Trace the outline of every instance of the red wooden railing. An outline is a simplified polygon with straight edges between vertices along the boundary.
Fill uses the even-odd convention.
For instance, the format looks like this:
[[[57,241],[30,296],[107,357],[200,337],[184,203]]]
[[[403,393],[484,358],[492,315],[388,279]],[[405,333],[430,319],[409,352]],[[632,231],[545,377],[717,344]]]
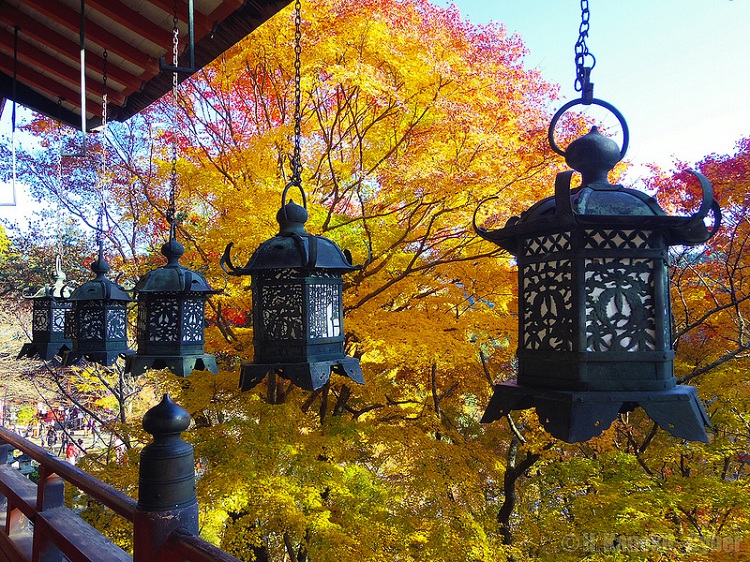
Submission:
[[[66,558],[72,562],[118,562],[122,561],[143,562],[175,562],[179,561],[200,562],[240,562],[235,558],[197,536],[197,504],[180,526],[180,510],[143,511],[135,500],[78,468],[51,455],[46,450],[5,428],[0,426],[0,562],[62,562]],[[64,505],[64,483],[74,486],[84,494],[98,501],[134,525],[134,555],[125,552]],[[28,455],[39,464],[39,480],[36,485],[7,463],[8,453],[13,447]]]

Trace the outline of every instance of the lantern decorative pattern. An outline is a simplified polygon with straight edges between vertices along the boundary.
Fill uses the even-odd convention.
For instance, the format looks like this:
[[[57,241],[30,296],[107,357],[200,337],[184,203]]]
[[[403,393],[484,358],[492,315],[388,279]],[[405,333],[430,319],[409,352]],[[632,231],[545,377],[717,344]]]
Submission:
[[[138,375],[149,369],[168,369],[178,376],[187,376],[194,370],[207,370],[213,373],[218,373],[215,357],[204,352],[205,307],[208,295],[215,293],[202,275],[179,264],[179,259],[184,253],[184,247],[174,238],[174,226],[171,227],[169,241],[162,246],[161,252],[167,259],[167,264],[143,276],[134,288],[138,304],[137,337],[137,352],[126,360],[126,371]]]
[[[97,276],[80,287],[70,296],[72,307],[66,319],[66,328],[68,335],[72,340],[72,350],[66,351],[63,356],[63,366],[72,365],[82,358],[106,366],[111,366],[121,356],[133,354],[127,343],[127,306],[132,300],[123,288],[106,278],[105,274],[110,271],[110,267],[103,257],[103,244],[100,239],[99,244],[98,259],[92,262],[91,269]]]
[[[304,227],[308,217],[306,209],[292,202],[284,204],[288,185],[277,218],[280,228],[279,234],[261,244],[244,268],[234,268],[229,255],[232,245],[228,244],[221,262],[223,269],[231,275],[252,275],[254,362],[243,364],[240,385],[243,390],[249,390],[259,383],[269,371],[275,371],[304,389],[315,390],[326,384],[332,371],[345,375],[361,385],[364,381],[358,359],[346,356],[344,352],[345,341],[342,292],[343,288],[342,274],[359,269],[352,265],[350,257],[328,238],[308,234]]]
[[[557,175],[554,196],[540,201],[518,217],[510,218],[505,227],[492,232],[475,226],[477,233],[517,256],[519,286],[518,381],[498,384],[482,420],[489,423],[514,410],[535,406],[541,422],[552,435],[569,442],[581,441],[602,433],[620,413],[640,406],[664,429],[681,438],[707,441],[708,419],[694,387],[677,385],[673,370],[668,261],[668,246],[702,244],[717,230],[721,214],[707,179],[696,172],[704,193],[701,208],[692,216],[667,216],[653,198],[637,190],[610,184],[606,176],[626,151],[595,128],[560,152],[551,136],[555,122],[567,105],[553,120],[549,130],[553,148],[566,157],[567,164],[582,174],[582,186],[570,190],[572,170]],[[715,223],[710,230],[704,222],[711,212]],[[626,123],[616,112],[626,134]],[[606,102],[592,101],[614,110]]]
[[[62,269],[59,255],[56,259],[55,274],[53,278],[53,284],[46,285],[37,291],[33,296],[27,297],[33,301],[32,324],[32,341],[23,345],[18,357],[37,357],[49,361],[62,354],[67,350],[72,349],[72,340],[65,335],[66,315],[71,309],[72,303],[68,300],[74,290],[66,284],[66,277]]]

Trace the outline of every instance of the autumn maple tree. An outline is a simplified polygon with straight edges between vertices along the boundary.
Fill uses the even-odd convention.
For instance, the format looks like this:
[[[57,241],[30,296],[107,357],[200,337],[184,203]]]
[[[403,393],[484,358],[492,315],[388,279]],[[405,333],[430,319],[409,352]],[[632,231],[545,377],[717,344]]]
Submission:
[[[472,221],[495,226],[552,193],[555,173],[564,165],[547,146],[547,127],[557,90],[523,65],[524,44],[497,24],[478,26],[461,20],[455,8],[439,8],[423,0],[312,0],[303,7],[301,76],[302,184],[308,198],[308,229],[350,250],[361,269],[345,277],[347,353],[360,359],[366,382],[362,387],[336,375],[320,390],[306,393],[273,374],[254,390],[242,394],[237,388],[239,363],[252,355],[251,299],[247,279],[228,278],[219,267],[220,253],[232,241],[240,263],[277,231],[275,216],[291,172],[294,120],[294,29],[291,10],[284,10],[181,86],[177,108],[166,98],[124,124],[113,124],[106,139],[96,136],[87,163],[63,160],[63,182],[57,181],[54,148],[73,137],[41,118],[29,124],[48,152],[22,155],[24,177],[37,177],[37,195],[60,202],[66,212],[92,226],[103,201],[106,242],[111,263],[126,284],[164,261],[157,251],[166,238],[171,141],[179,142],[178,237],[187,249],[180,263],[201,271],[221,294],[211,298],[206,339],[221,366],[218,376],[198,372],[183,380],[159,372],[148,376],[154,388],[170,391],[196,422],[185,435],[196,447],[202,534],[241,559],[262,561],[431,560],[579,559],[584,555],[607,557],[640,549],[676,556],[717,550],[711,537],[744,537],[749,529],[746,472],[750,414],[744,362],[750,341],[744,319],[750,287],[745,278],[749,143],[741,142],[735,155],[707,158],[699,167],[713,183],[725,213],[722,229],[708,245],[676,254],[673,274],[678,378],[697,385],[714,424],[711,444],[681,444],[635,410],[591,442],[570,446],[550,438],[529,411],[486,426],[478,423],[495,382],[513,377],[516,336],[516,272],[511,257],[474,235]],[[671,211],[686,211],[694,188],[685,175],[655,171],[649,181]],[[90,470],[123,486],[132,469],[91,465]],[[99,179],[103,149],[110,168],[105,183]],[[568,133],[581,132],[582,123],[571,119]]]

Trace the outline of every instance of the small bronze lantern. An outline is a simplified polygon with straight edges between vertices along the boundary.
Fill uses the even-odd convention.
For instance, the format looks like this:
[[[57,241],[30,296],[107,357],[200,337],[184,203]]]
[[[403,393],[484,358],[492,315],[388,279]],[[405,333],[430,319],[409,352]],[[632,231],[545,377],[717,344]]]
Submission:
[[[72,350],[66,351],[63,357],[63,366],[72,365],[82,358],[109,367],[122,355],[127,356],[134,352],[128,348],[127,337],[127,306],[132,300],[123,288],[106,278],[105,274],[110,271],[110,267],[103,257],[103,242],[99,240],[98,260],[92,262],[91,269],[97,276],[79,287],[69,299],[72,303],[72,309],[66,319],[66,330],[73,343]]]
[[[215,293],[202,275],[179,264],[179,259],[184,253],[184,248],[175,238],[172,224],[168,242],[162,246],[161,252],[168,260],[167,264],[143,276],[134,288],[138,300],[137,352],[126,360],[126,371],[138,376],[148,368],[157,369],[169,368],[177,376],[187,376],[194,370],[207,370],[213,373],[218,373],[215,357],[204,352],[205,305],[208,295]]]
[[[703,244],[717,231],[721,214],[707,179],[696,172],[704,193],[700,211],[689,217],[667,216],[654,199],[636,190],[608,183],[607,175],[627,149],[627,126],[618,111],[604,101],[590,100],[615,112],[626,136],[622,149],[595,129],[571,143],[565,153],[555,146],[553,135],[555,122],[571,104],[564,106],[550,124],[550,139],[553,149],[566,157],[567,164],[582,174],[582,186],[570,190],[571,170],[557,175],[555,195],[539,202],[518,217],[511,218],[504,228],[491,232],[475,226],[477,233],[517,257],[519,285],[518,381],[496,385],[482,422],[492,422],[513,410],[535,407],[542,424],[554,436],[569,442],[583,441],[600,434],[619,414],[641,406],[663,429],[680,438],[707,441],[707,416],[694,387],[677,385],[674,376],[668,265],[668,246]],[[709,230],[703,220],[712,212],[714,225]]]
[[[244,268],[234,268],[229,255],[233,243],[228,245],[221,260],[222,268],[231,275],[252,275],[254,362],[243,364],[240,385],[243,391],[251,389],[261,381],[269,371],[275,370],[301,388],[315,390],[323,386],[329,379],[331,370],[347,376],[359,384],[364,383],[359,361],[344,354],[345,337],[343,323],[342,274],[358,269],[334,242],[324,237],[308,234],[304,227],[308,217],[307,208],[285,200],[290,185],[283,191],[282,206],[276,217],[281,229],[277,235],[261,244]]]
[[[65,334],[66,313],[70,311],[72,306],[68,299],[74,290],[65,283],[66,277],[62,269],[59,255],[56,259],[55,274],[53,278],[53,284],[46,285],[37,291],[33,296],[27,297],[33,301],[32,332],[32,341],[23,345],[18,357],[38,357],[48,361],[52,360],[57,356],[62,356],[65,351],[72,349],[72,340]]]

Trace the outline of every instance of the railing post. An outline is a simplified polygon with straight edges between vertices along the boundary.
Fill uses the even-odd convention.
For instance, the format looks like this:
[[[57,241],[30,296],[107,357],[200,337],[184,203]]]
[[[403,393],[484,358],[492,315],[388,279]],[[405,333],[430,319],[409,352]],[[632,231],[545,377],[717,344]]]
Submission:
[[[8,457],[10,453],[13,449],[9,444],[3,441],[0,441],[0,466],[7,465]],[[0,513],[5,512],[6,522],[5,529],[6,535],[8,532],[8,524],[9,520],[8,505],[7,497],[0,495]]]
[[[64,506],[64,480],[54,472],[50,472],[45,466],[39,465],[39,472],[40,479],[37,486],[37,511],[39,512]],[[33,562],[58,562],[63,559],[62,553],[54,543],[49,538],[35,528],[33,540]]]
[[[143,429],[153,436],[153,441],[142,449],[139,474],[139,496],[134,518],[134,562],[162,562],[172,559],[166,547],[167,538],[174,529],[182,527],[198,535],[198,507],[195,489],[194,453],[192,445],[181,439],[181,433],[190,425],[189,413],[176,404],[165,394],[161,402],[146,413],[143,420]]]

